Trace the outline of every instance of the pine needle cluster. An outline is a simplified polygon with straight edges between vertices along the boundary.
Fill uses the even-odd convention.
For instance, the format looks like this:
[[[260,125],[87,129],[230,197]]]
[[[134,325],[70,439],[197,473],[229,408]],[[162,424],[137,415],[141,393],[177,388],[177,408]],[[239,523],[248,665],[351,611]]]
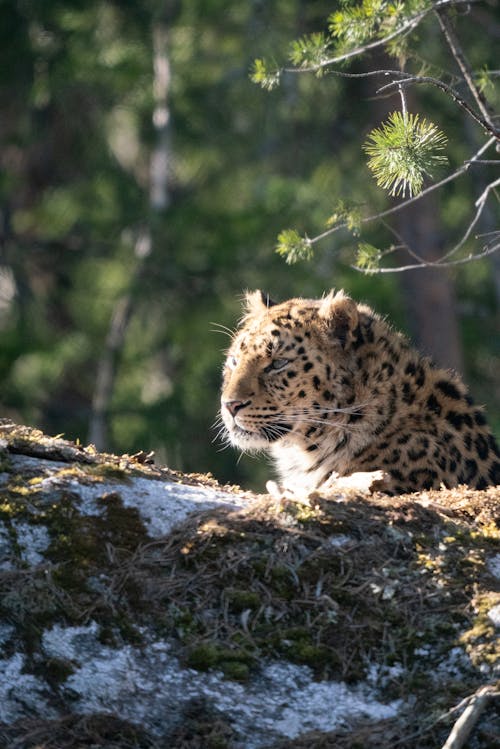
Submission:
[[[389,115],[388,119],[381,127],[372,129],[362,149],[369,155],[368,165],[380,187],[389,191],[390,195],[404,197],[409,193],[410,197],[419,194],[422,190],[425,175],[432,176],[432,168],[447,162],[447,157],[439,152],[446,146],[447,140],[446,135],[433,123],[421,118],[418,114],[409,114],[396,111]]]
[[[321,32],[316,32],[292,42],[289,53],[289,58],[294,65],[300,68],[316,68],[318,76],[323,72],[321,66],[327,61],[331,51],[331,41],[327,35]]]
[[[319,77],[325,72],[332,58],[338,57],[374,40],[388,37],[386,48],[389,53],[398,55],[405,44],[405,36],[397,37],[398,30],[403,30],[406,24],[423,12],[432,7],[432,0],[363,0],[356,2],[352,0],[341,0],[338,9],[328,17],[328,32],[317,32],[305,35],[290,44],[288,57],[296,69],[313,69]],[[254,61],[251,79],[265,89],[270,90],[280,84],[280,68],[273,63],[261,58]]]
[[[313,250],[311,240],[306,237],[301,237],[297,231],[292,229],[282,230],[278,237],[278,243],[276,247],[276,252],[284,258],[287,264],[294,264],[301,260],[311,260],[313,256]]]
[[[356,267],[368,273],[372,273],[377,272],[380,266],[380,262],[383,256],[383,252],[371,244],[366,242],[360,242],[358,245],[356,261]]]
[[[382,38],[393,33],[411,18],[417,15],[431,6],[430,0],[411,0],[404,2],[397,0],[393,1],[383,0],[363,0],[359,3],[352,2],[352,0],[346,0],[340,3],[340,8],[331,14],[328,19],[328,26],[332,37],[336,38],[344,51],[351,47],[365,44],[375,38]]]
[[[277,87],[280,82],[280,71],[276,65],[272,65],[262,58],[259,58],[254,60],[250,78],[253,82],[259,85],[265,90],[270,91]]]

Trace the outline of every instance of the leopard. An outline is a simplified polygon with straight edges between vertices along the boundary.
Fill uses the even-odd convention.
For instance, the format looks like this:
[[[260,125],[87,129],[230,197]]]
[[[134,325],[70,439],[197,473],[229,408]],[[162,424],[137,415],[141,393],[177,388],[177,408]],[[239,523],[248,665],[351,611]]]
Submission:
[[[277,303],[262,291],[246,292],[244,316],[233,334],[223,367],[220,414],[228,443],[245,453],[263,452],[270,455],[278,476],[278,487],[300,496],[333,489],[353,477],[369,477],[364,489],[397,495],[464,485],[477,490],[500,484],[500,451],[481,406],[475,406],[462,379],[453,371],[440,368],[410,344],[407,338],[365,303],[358,303],[343,291],[331,291],[319,299],[295,298]]]

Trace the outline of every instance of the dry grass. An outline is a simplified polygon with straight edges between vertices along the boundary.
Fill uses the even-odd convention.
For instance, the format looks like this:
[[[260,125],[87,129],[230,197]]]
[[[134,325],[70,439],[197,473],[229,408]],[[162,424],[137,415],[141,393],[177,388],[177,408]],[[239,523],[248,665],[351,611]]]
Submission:
[[[500,665],[500,639],[486,612],[500,600],[500,581],[488,571],[487,560],[500,552],[500,487],[481,492],[461,489],[389,498],[382,495],[365,498],[352,494],[337,502],[315,499],[310,506],[255,496],[244,511],[221,509],[197,514],[163,539],[151,540],[136,509],[124,508],[118,491],[101,498],[102,516],[80,516],[73,493],[62,483],[59,497],[40,491],[36,475],[11,477],[0,513],[6,527],[14,531],[13,520],[44,524],[52,538],[42,566],[0,572],[0,615],[16,627],[16,640],[7,645],[7,655],[20,649],[33,666],[42,631],[54,623],[81,624],[93,619],[100,625],[100,639],[108,644],[139,643],[143,626],[175,642],[180,658],[190,667],[221,670],[227,678],[245,681],[257,673],[264,658],[277,658],[311,666],[317,677],[339,679],[352,683],[365,680],[370,664],[397,668],[380,681],[381,699],[413,700],[412,711],[396,720],[283,742],[282,749],[365,748],[435,749],[443,741],[454,718],[436,719],[491,676]],[[196,708],[163,744],[117,718],[69,716],[61,721],[37,721],[0,729],[0,738],[9,749],[76,749],[80,747],[134,748],[229,749],[234,742],[227,724]],[[42,450],[44,458],[67,456],[70,478],[89,465],[102,471],[140,472],[153,478],[174,478],[170,472],[150,466],[143,457],[94,456],[86,449],[84,461],[76,461],[81,447],[47,439]],[[500,736],[500,717],[495,707],[477,729],[470,749],[493,749],[495,732]],[[8,435],[0,429],[4,441],[4,471],[8,471],[9,451],[38,454],[33,433]],[[61,709],[59,687],[72,664],[42,664],[54,691],[54,704]],[[469,653],[470,667],[454,673],[438,666],[457,645]],[[211,477],[191,476],[188,481],[213,485]]]
[[[156,742],[138,727],[109,714],[97,714],[89,716],[72,715],[56,720],[23,720],[9,727],[0,728],[0,745],[6,749],[166,749],[165,745]]]

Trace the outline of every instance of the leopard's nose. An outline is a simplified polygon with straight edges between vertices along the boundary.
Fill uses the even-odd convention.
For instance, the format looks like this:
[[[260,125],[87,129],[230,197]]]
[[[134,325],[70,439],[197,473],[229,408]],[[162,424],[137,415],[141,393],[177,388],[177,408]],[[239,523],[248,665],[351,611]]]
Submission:
[[[237,400],[230,400],[226,401],[223,401],[223,405],[230,413],[234,418],[239,411],[250,403],[250,400],[245,401]]]

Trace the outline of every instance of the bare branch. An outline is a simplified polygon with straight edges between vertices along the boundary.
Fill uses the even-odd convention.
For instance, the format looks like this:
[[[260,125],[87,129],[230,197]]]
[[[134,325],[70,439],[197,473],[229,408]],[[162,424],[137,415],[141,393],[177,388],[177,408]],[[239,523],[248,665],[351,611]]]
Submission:
[[[470,253],[467,257],[451,261],[448,259],[459,251],[470,237],[474,228],[483,212],[488,197],[491,190],[500,185],[500,178],[487,186],[481,195],[476,201],[475,205],[477,209],[473,218],[459,242],[444,255],[437,260],[433,261],[426,260],[420,256],[406,244],[404,244],[405,251],[419,263],[395,268],[388,268],[380,269],[371,272],[382,273],[388,273],[411,270],[418,268],[432,267],[437,268],[463,264],[475,260],[479,260],[492,254],[500,249],[500,243],[495,243],[499,235],[498,231],[490,233],[494,238],[492,246],[486,245],[480,253],[474,254]],[[392,227],[387,227],[401,242],[401,238]],[[402,246],[391,248],[391,250],[400,249]],[[491,236],[489,235],[479,235],[482,236]]]
[[[432,85],[440,89],[448,95],[473,118],[476,122],[482,126],[484,130],[500,141],[500,130],[493,125],[490,119],[486,120],[471,107],[466,100],[464,100],[456,90],[439,79],[429,76],[410,75],[406,72],[389,69],[382,69],[374,71],[369,71],[358,73],[349,73],[344,71],[334,70],[329,71],[329,74],[340,77],[349,78],[364,78],[376,76],[393,76],[401,80],[392,81],[377,89],[377,95],[392,88],[398,88],[400,95],[402,94],[401,87],[413,84],[425,84]],[[314,69],[286,69],[289,72],[301,72]],[[457,80],[463,81],[463,78],[457,78]]]
[[[483,204],[487,198],[490,190],[500,185],[500,178],[499,178],[487,186],[479,198],[476,200],[475,205],[477,207]]]
[[[441,264],[446,261],[460,249],[470,237],[474,228],[482,214],[488,197],[491,190],[500,185],[500,178],[499,178],[487,186],[479,198],[475,201],[476,212],[468,227],[459,242],[438,261]]]
[[[479,90],[474,81],[474,74],[464,54],[459,41],[452,24],[448,16],[447,9],[436,7],[435,11],[445,38],[451,51],[475,101],[484,119],[492,126],[491,119],[491,112],[485,97]]]
[[[486,119],[477,113],[454,89],[438,79],[427,76],[408,76],[406,73],[407,77],[403,80],[393,81],[379,88],[376,93],[380,93],[396,86],[400,90],[403,86],[426,83],[437,87],[446,93],[488,132],[500,141],[500,130],[493,125],[489,117]]]
[[[407,110],[406,99],[403,87],[402,85],[399,85],[398,88],[401,100],[402,110],[403,117],[406,119],[407,114]]]
[[[442,749],[462,749],[471,733],[479,718],[490,700],[500,696],[500,692],[496,690],[494,686],[483,686],[471,697],[469,703],[462,714],[455,723],[449,736]]]
[[[374,271],[370,271],[370,273],[379,274],[398,273],[412,270],[430,268],[445,268],[469,263],[473,261],[480,260],[491,255],[500,250],[500,241],[498,243],[484,249],[480,253],[474,254],[470,254],[466,257],[448,262],[436,261],[425,261],[413,264],[391,268],[379,268]],[[361,273],[366,273],[365,270],[356,266],[349,266],[353,269]],[[409,251],[408,247],[405,248]],[[416,254],[412,252],[410,254]]]

